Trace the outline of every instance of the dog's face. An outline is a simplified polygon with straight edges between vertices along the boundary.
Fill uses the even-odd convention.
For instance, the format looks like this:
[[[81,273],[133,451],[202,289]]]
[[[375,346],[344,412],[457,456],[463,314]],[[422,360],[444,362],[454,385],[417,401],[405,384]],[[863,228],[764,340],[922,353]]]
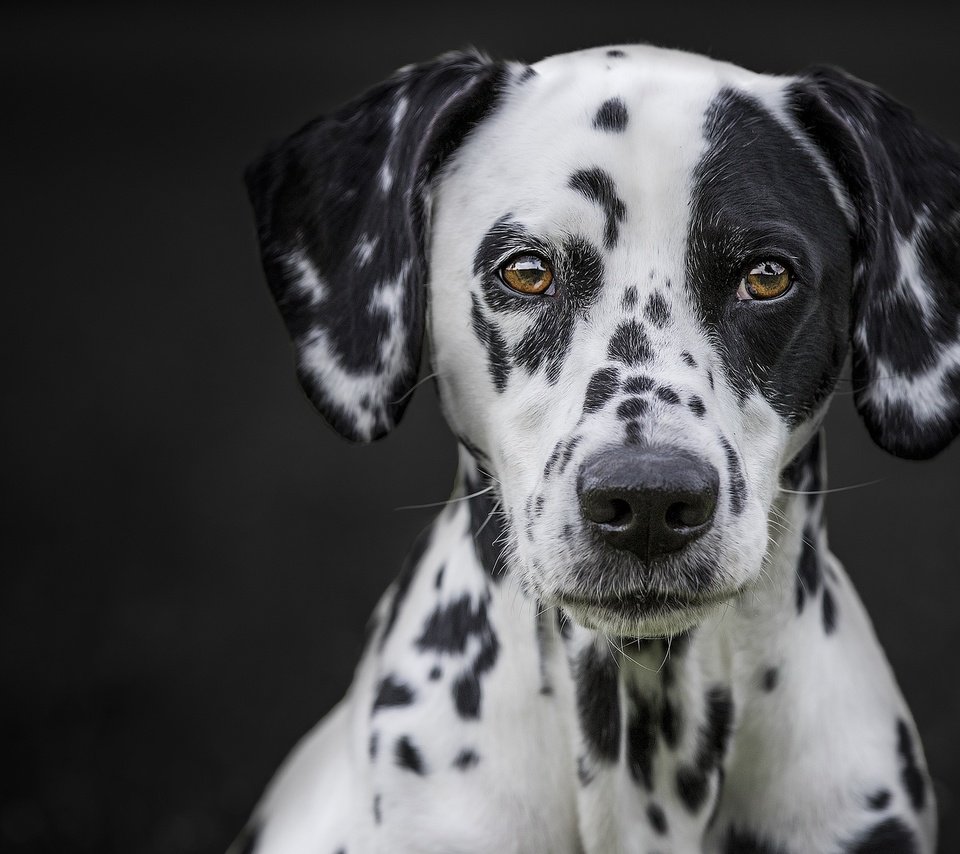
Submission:
[[[508,564],[525,586],[545,602],[562,604],[581,621],[618,634],[677,630],[758,576],[767,545],[767,518],[780,472],[805,442],[839,372],[847,350],[851,263],[848,225],[830,175],[784,113],[784,82],[690,55],[633,47],[620,52],[593,51],[544,61],[465,142],[446,168],[434,198],[428,303],[434,362],[446,414],[455,431],[479,450],[498,485],[512,553]],[[692,470],[717,481],[705,530],[688,539],[682,519],[673,524],[640,507],[641,525],[668,526],[667,534],[621,542],[626,519],[595,520],[585,510],[584,477],[620,481],[627,451],[651,468],[683,458],[681,479]]]
[[[666,634],[684,629],[759,576],[768,543],[768,520],[781,472],[813,435],[853,339],[858,402],[878,443],[908,457],[935,454],[960,427],[956,213],[960,190],[955,152],[919,130],[909,115],[871,88],[831,71],[779,79],[682,53],[633,46],[554,57],[529,68],[460,55],[406,71],[336,116],[309,126],[263,160],[249,179],[258,214],[267,274],[298,347],[301,378],[314,401],[341,432],[363,440],[382,434],[398,418],[415,378],[424,314],[429,320],[432,360],[447,421],[492,479],[501,505],[508,570],[542,601],[561,604],[583,624],[614,634]]]

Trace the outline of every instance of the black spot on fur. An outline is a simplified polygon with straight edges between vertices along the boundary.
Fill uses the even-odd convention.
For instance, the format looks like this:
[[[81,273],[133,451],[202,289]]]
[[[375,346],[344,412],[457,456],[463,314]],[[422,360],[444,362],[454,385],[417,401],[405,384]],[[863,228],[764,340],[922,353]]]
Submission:
[[[638,298],[636,287],[630,286],[624,290],[622,301],[623,307],[627,309],[631,309],[636,305]]]
[[[470,530],[473,538],[475,550],[480,564],[491,578],[496,582],[502,581],[502,572],[498,566],[500,554],[498,543],[503,537],[503,516],[497,511],[496,502],[492,489],[482,492],[494,483],[485,475],[478,478],[468,477],[465,486],[466,494],[475,496],[467,500],[470,516]]]
[[[666,743],[672,750],[677,747],[682,729],[682,714],[668,697],[665,697],[661,707],[661,713],[660,726]]]
[[[887,808],[892,800],[891,792],[887,789],[883,788],[878,790],[867,797],[867,805],[872,810],[881,811]]]
[[[653,712],[649,702],[639,692],[633,691],[631,695],[631,706],[627,726],[627,760],[629,770],[634,781],[643,785],[649,791],[653,789],[653,761],[656,744],[656,733]]]
[[[629,117],[626,105],[620,98],[615,97],[607,100],[599,107],[593,121],[593,128],[600,130],[617,133],[622,132],[626,129]]]
[[[606,403],[616,392],[618,388],[618,371],[611,366],[597,370],[592,376],[587,387],[583,408],[584,413],[593,412],[603,407]]]
[[[658,398],[668,404],[675,405],[680,403],[680,396],[671,388],[662,386],[657,388],[655,393]]]
[[[445,567],[441,566],[436,575],[435,580],[435,589],[439,590],[442,586],[444,571]]]
[[[372,808],[374,820],[376,824],[380,824],[382,820],[381,805],[381,796],[378,794],[374,796]]]
[[[763,671],[761,678],[761,686],[765,692],[772,692],[777,686],[779,682],[779,669],[776,667],[770,667]]]
[[[708,790],[708,776],[713,770],[718,768],[723,759],[733,724],[733,703],[729,690],[718,686],[708,690],[706,697],[706,719],[698,734],[698,746],[694,765],[685,765],[678,768],[676,781],[677,791],[687,808],[693,813],[698,812],[706,798]]]
[[[368,751],[371,761],[375,760],[377,756],[379,743],[379,737],[377,732],[371,733],[368,745]]]
[[[587,170],[579,170],[573,174],[569,180],[569,186],[600,206],[605,213],[604,245],[608,250],[613,248],[618,241],[620,225],[626,217],[626,207],[617,194],[613,180],[605,170],[595,167]]]
[[[395,761],[398,767],[405,769],[422,776],[426,773],[424,762],[420,753],[408,736],[401,736],[395,743],[394,751]]]
[[[847,854],[918,854],[919,850],[916,839],[912,831],[899,818],[890,818],[869,829],[866,833],[850,844],[846,850]]]
[[[654,325],[661,328],[666,325],[670,318],[670,309],[668,304],[664,298],[659,292],[654,292],[648,299],[645,307],[644,312],[649,321]]]
[[[384,628],[380,638],[380,649],[382,650],[392,630],[416,570],[429,545],[432,534],[432,526],[429,526],[420,533],[407,556],[394,584],[394,590]]]
[[[415,692],[391,673],[381,680],[377,692],[372,709],[372,714],[383,708],[402,707],[412,704],[415,699]]]
[[[654,387],[655,383],[653,379],[647,376],[642,375],[629,378],[623,385],[624,392],[631,394],[638,394],[648,392]]]
[[[577,700],[579,719],[585,740],[597,758],[615,762],[619,755],[621,730],[617,664],[613,657],[606,651],[600,651],[592,643],[582,651],[577,664]]]
[[[926,787],[923,773],[918,765],[912,736],[906,721],[900,718],[897,722],[897,750],[900,758],[901,768],[901,780],[914,810],[919,811],[923,809],[926,798]]]
[[[686,365],[692,368],[697,368],[697,363],[694,357],[688,351],[684,351],[681,355],[682,360],[684,361]]]
[[[521,84],[526,82],[532,78],[538,76],[536,70],[531,66],[526,66],[517,79],[517,83]]]
[[[577,775],[581,786],[587,786],[593,779],[593,773],[589,766],[585,756],[578,756],[577,761]]]
[[[825,584],[822,599],[822,619],[824,630],[827,635],[832,634],[836,627],[837,610],[835,600],[830,589]]]
[[[638,419],[643,417],[647,410],[649,405],[647,400],[642,398],[634,397],[626,399],[619,404],[617,410],[617,417],[622,420]]]
[[[560,460],[559,471],[562,474],[569,463],[576,449],[582,440],[582,436],[578,435],[572,438],[568,444]]]
[[[677,793],[684,804],[691,813],[697,813],[703,805],[707,795],[708,787],[707,773],[698,767],[683,765],[677,768],[676,777],[676,787]]]
[[[739,456],[726,438],[721,436],[721,441],[725,452],[729,476],[729,488],[731,509],[736,516],[743,512],[747,490],[741,467]]]
[[[436,681],[440,679],[442,675],[442,669],[438,666],[433,666],[428,674],[428,678],[432,681]]]
[[[617,49],[611,49],[606,52],[606,56],[610,58],[624,58],[626,55],[624,51]]]
[[[503,392],[506,387],[509,378],[510,368],[506,342],[497,326],[487,320],[480,306],[480,302],[475,294],[471,294],[472,307],[471,312],[471,319],[473,331],[487,352],[489,374],[498,392]]]
[[[628,365],[636,365],[651,360],[653,352],[646,333],[641,325],[635,321],[629,320],[620,324],[610,340],[608,348],[608,358]]]
[[[706,412],[706,408],[704,403],[700,397],[696,395],[692,395],[688,402],[688,407],[698,418],[702,418]]]
[[[647,816],[651,826],[658,835],[665,835],[668,831],[668,826],[666,816],[663,810],[658,804],[651,802],[647,808]]]
[[[723,854],[787,854],[787,850],[746,830],[730,827],[724,845]]]
[[[801,553],[797,569],[796,594],[797,613],[802,613],[807,596],[814,597],[820,585],[821,579],[821,570],[816,548],[814,544],[816,533],[808,526],[804,531]]]
[[[468,748],[464,748],[458,754],[453,761],[453,766],[462,771],[465,771],[477,765],[480,758],[478,754],[473,750]]]
[[[487,614],[486,601],[482,598],[473,606],[471,595],[466,594],[449,604],[438,606],[428,618],[421,635],[414,643],[421,652],[429,651],[453,655],[463,655],[471,638],[479,640],[479,650],[475,658],[457,678],[451,687],[455,707],[462,718],[479,718],[481,699],[480,678],[494,666],[499,652],[499,644]]]

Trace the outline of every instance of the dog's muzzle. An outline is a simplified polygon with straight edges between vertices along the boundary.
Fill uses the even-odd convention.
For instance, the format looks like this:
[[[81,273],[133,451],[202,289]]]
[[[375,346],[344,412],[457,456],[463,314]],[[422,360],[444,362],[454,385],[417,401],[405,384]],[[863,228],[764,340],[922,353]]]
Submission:
[[[586,525],[604,542],[616,549],[631,552],[646,563],[682,549],[703,535],[712,525],[719,492],[719,474],[710,463],[682,449],[671,447],[615,447],[601,450],[587,459],[580,470],[577,487],[582,516]]]

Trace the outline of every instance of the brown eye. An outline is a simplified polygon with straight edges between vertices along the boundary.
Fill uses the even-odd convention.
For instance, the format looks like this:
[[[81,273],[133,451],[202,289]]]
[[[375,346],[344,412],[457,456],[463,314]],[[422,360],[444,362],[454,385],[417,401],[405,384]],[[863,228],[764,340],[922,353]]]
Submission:
[[[505,284],[514,290],[524,294],[536,295],[545,293],[551,286],[553,279],[553,272],[549,263],[539,256],[531,254],[522,254],[511,257],[500,269],[500,275]]]
[[[792,284],[792,278],[789,271],[781,264],[775,261],[767,260],[754,266],[742,279],[737,292],[738,300],[746,300],[757,299],[762,300],[775,298],[780,296],[788,290]]]

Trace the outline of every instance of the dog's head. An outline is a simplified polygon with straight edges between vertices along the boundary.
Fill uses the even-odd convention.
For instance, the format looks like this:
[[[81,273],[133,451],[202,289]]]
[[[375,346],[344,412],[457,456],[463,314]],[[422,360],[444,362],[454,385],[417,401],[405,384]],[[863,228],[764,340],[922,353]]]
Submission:
[[[622,635],[679,631],[759,576],[768,540],[767,520],[782,471],[813,436],[852,342],[856,403],[877,443],[901,457],[927,457],[940,451],[960,430],[960,154],[917,125],[911,114],[877,90],[836,70],[820,69],[793,77],[771,77],[685,53],[630,46],[554,57],[530,67],[460,53],[406,69],[330,117],[314,121],[262,158],[248,173],[267,277],[296,346],[301,383],[334,428],[355,441],[377,439],[398,421],[417,377],[424,329],[429,323],[432,360],[447,421],[495,483],[507,533],[510,571],[539,599],[562,605],[586,625]]]

